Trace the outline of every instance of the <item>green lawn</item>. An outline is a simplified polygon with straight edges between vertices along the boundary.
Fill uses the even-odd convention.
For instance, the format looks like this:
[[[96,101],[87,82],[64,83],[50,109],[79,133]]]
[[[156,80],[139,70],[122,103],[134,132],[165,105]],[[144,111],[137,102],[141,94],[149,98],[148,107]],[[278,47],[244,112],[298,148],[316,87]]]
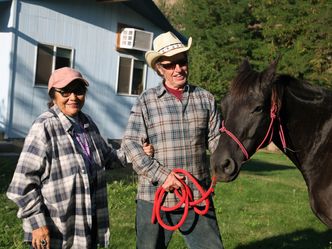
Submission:
[[[307,190],[301,174],[282,154],[258,152],[249,163],[244,166],[238,179],[230,183],[218,183],[215,189],[215,204],[224,244],[226,249],[311,249],[332,249],[332,231],[327,229],[313,214],[309,206]],[[135,200],[134,202],[136,188],[135,175],[130,169],[116,169],[109,172],[108,177],[109,205],[111,221],[111,248],[135,248]],[[16,206],[6,199],[5,192],[11,177],[17,158],[0,158],[0,200],[3,204],[0,208],[0,248],[10,249],[24,248],[21,243],[22,235],[21,222],[16,217]],[[176,231],[169,247],[171,249],[180,249],[186,247],[180,235]]]

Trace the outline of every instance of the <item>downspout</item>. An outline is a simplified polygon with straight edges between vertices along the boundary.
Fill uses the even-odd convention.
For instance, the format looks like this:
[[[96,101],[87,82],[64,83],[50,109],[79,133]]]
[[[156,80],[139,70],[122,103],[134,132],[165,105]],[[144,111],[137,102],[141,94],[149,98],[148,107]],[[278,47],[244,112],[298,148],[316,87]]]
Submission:
[[[11,50],[12,54],[10,57],[9,65],[10,69],[9,81],[8,92],[8,104],[7,111],[8,109],[7,116],[5,122],[5,139],[9,138],[9,134],[11,130],[13,121],[12,122],[13,116],[14,94],[14,88],[16,71],[17,51],[17,44],[18,40],[17,33],[17,25],[19,17],[18,18],[19,9],[18,11],[19,6],[18,1],[20,0],[12,0],[12,14],[13,18],[12,22],[11,27],[8,27],[9,30],[12,30],[13,34],[13,38],[11,44]]]

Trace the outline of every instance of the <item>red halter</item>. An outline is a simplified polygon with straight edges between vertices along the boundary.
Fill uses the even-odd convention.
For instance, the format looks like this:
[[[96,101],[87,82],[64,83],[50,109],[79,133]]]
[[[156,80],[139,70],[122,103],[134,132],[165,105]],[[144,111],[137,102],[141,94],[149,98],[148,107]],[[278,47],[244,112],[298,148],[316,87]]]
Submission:
[[[269,127],[265,136],[263,140],[259,146],[257,147],[256,151],[260,149],[267,139],[270,133],[270,135],[269,143],[272,141],[274,129],[273,128],[273,124],[277,116],[276,114],[277,110],[278,109],[276,104],[275,103],[271,105],[270,116],[271,119]],[[224,132],[234,140],[238,145],[242,151],[245,156],[247,161],[250,158],[248,153],[245,147],[244,146],[231,131],[227,130],[227,129],[224,124],[224,121],[222,121],[222,126],[220,129],[221,132]],[[278,118],[279,120],[279,135],[284,151],[286,151],[286,142],[280,118]]]

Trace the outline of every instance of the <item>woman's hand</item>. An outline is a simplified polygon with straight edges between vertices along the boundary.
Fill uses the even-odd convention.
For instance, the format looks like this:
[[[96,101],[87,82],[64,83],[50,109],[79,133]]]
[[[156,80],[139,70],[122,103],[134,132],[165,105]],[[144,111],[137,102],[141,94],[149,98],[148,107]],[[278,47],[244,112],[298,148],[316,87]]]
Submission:
[[[32,247],[36,249],[50,249],[50,240],[49,231],[46,225],[45,227],[41,227],[32,231]]]
[[[148,144],[146,141],[143,145],[143,149],[146,154],[151,157],[153,157],[154,153],[154,148],[152,144]]]

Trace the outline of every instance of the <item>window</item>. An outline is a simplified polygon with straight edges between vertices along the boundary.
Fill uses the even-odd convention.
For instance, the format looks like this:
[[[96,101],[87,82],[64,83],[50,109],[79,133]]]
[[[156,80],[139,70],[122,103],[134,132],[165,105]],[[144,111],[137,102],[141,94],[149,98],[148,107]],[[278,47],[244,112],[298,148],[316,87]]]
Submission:
[[[72,67],[73,55],[73,50],[50,45],[38,44],[37,53],[36,71],[35,80],[35,85],[40,86],[47,86],[49,78],[52,72],[56,69],[67,66]]]
[[[146,65],[143,60],[128,57],[124,57],[120,56],[119,59],[118,76],[118,80],[117,93],[119,94],[134,95],[138,95],[142,93],[145,87]]]

